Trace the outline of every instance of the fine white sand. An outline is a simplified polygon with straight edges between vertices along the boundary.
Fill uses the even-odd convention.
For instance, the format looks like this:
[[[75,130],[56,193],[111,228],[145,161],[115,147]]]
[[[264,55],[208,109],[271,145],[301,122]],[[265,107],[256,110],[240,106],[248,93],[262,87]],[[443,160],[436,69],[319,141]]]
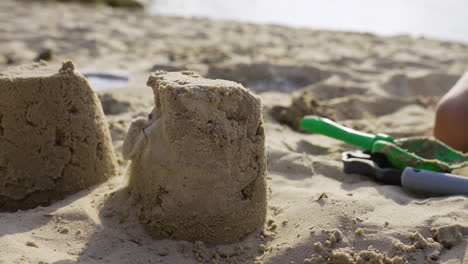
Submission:
[[[129,72],[131,79],[123,88],[99,92],[121,167],[125,169],[128,164],[121,158],[122,143],[129,125],[137,117],[146,117],[153,107],[152,89],[144,85],[151,71],[162,69],[170,71],[188,69],[197,71],[205,77],[227,79],[240,82],[258,94],[263,101],[268,169],[268,220],[265,227],[232,244],[208,246],[203,243],[152,239],[140,226],[126,188],[126,175],[115,177],[107,182],[76,194],[49,206],[13,213],[0,213],[0,263],[304,263],[468,263],[468,197],[462,196],[429,198],[417,196],[399,187],[382,185],[364,176],[343,174],[340,152],[355,148],[324,136],[300,133],[273,118],[279,107],[287,107],[297,114],[313,99],[319,112],[333,117],[341,123],[364,131],[387,133],[396,137],[431,134],[435,103],[468,67],[468,45],[399,36],[385,38],[367,34],[322,31],[193,19],[158,17],[108,8],[8,0],[0,2],[0,73],[9,66],[32,62],[41,52],[44,58],[52,54],[50,64],[58,66],[66,58],[73,59],[79,71],[97,69],[101,71],[120,70]]]

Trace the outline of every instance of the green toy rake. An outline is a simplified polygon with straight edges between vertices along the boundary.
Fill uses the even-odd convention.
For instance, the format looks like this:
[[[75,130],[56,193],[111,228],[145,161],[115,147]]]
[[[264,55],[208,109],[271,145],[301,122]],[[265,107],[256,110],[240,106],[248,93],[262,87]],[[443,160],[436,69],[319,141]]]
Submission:
[[[383,153],[394,167],[403,169],[409,167],[442,172],[448,172],[468,166],[468,156],[451,148],[439,141],[434,139],[422,137],[415,137],[396,139],[384,134],[369,134],[351,129],[338,124],[326,118],[315,116],[305,116],[300,123],[300,127],[306,131],[325,135],[345,142],[360,147],[373,153]]]

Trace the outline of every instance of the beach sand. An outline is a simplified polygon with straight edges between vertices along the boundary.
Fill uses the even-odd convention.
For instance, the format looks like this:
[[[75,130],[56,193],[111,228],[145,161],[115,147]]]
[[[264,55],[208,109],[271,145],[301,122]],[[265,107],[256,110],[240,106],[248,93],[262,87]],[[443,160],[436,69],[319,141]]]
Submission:
[[[299,116],[311,112],[330,117],[343,124],[363,131],[387,133],[395,137],[431,134],[436,102],[468,67],[468,45],[405,36],[383,37],[367,34],[313,30],[206,20],[151,16],[139,11],[135,12],[99,7],[5,0],[0,2],[0,74],[8,67],[45,59],[58,70],[63,59],[73,59],[78,71],[119,69],[128,72],[131,80],[119,89],[98,91],[109,126],[120,166],[124,172],[129,163],[122,158],[122,144],[131,122],[139,117],[147,117],[153,106],[152,89],[145,85],[151,72],[157,70],[177,71],[189,69],[209,78],[220,78],[240,82],[262,98],[266,143],[268,200],[267,221],[264,226],[236,243],[220,245],[206,245],[201,242],[154,240],[143,229],[134,210],[135,205],[125,187],[128,179],[126,174],[70,196],[49,206],[11,213],[0,213],[0,263],[272,263],[468,263],[468,197],[456,196],[431,198],[418,196],[396,186],[381,185],[366,177],[342,172],[341,152],[355,148],[327,137],[297,132],[294,128]]]

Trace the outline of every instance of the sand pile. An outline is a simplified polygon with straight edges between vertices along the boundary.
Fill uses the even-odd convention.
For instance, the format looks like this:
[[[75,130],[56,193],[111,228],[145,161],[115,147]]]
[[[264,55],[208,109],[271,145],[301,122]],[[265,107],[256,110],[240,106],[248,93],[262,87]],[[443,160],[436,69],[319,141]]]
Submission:
[[[38,65],[30,68],[13,69],[0,74],[0,210],[11,210],[32,208],[39,205],[46,205],[53,201],[97,183],[100,183],[117,174],[118,169],[108,129],[100,103],[84,77],[75,71],[73,64],[69,61],[64,63],[58,73],[47,67]]]
[[[266,213],[266,188],[265,184],[266,166],[264,143],[265,142],[260,99],[238,84],[230,81],[205,79],[192,72],[173,73],[157,72],[149,76],[148,85],[153,88],[155,105],[148,119],[139,119],[132,124],[123,146],[123,157],[133,160],[130,167],[130,187],[134,195],[141,201],[140,218],[151,234],[158,238],[172,238],[188,240],[198,240],[210,243],[222,243],[236,240],[259,227],[263,224]]]

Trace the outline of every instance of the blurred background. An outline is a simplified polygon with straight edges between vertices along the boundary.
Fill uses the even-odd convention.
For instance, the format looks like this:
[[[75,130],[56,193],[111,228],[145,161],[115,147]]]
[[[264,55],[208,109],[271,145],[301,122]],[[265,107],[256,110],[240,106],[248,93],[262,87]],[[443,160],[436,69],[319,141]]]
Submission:
[[[149,2],[149,11],[154,14],[161,14],[191,17],[193,16],[232,20],[257,23],[270,23],[298,27],[308,27],[337,30],[366,32],[386,35],[407,34],[460,42],[468,42],[468,23],[466,23],[466,14],[468,14],[468,3],[464,0],[364,0],[351,1],[347,0],[324,0],[320,1],[308,0],[244,0],[230,1],[208,0],[154,0]]]

